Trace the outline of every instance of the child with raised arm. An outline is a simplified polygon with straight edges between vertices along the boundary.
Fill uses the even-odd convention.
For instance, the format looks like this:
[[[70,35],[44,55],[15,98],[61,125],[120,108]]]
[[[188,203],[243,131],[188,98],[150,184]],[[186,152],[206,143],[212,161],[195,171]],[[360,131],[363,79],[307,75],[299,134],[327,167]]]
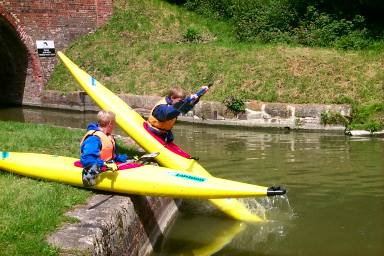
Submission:
[[[184,92],[181,88],[177,87],[171,88],[167,96],[161,100],[156,104],[152,110],[147,122],[148,124],[149,130],[161,138],[166,142],[172,142],[174,138],[171,130],[180,114],[189,112],[198,102],[201,96],[205,94],[208,90],[208,86],[202,86],[198,92],[187,97],[185,97]]]

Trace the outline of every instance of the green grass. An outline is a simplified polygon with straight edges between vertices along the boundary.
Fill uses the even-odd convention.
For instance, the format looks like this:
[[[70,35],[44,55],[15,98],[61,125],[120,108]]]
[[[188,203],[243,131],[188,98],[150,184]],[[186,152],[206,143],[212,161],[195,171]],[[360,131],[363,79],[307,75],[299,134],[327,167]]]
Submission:
[[[1,189],[0,198],[0,255],[58,255],[58,250],[46,243],[46,237],[65,222],[74,222],[71,218],[64,216],[64,213],[76,205],[82,203],[94,193],[89,190],[83,189],[59,183],[36,180],[0,171],[0,185]],[[85,131],[69,129],[32,124],[0,121],[0,151],[13,151],[43,153],[75,157],[79,157],[79,142]],[[121,147],[122,151],[131,151],[126,147]]]
[[[349,129],[359,129],[368,130],[373,132],[375,131],[379,131],[384,129],[384,103],[379,103],[377,104],[357,106],[354,107],[353,120],[353,121],[350,125]]]
[[[356,105],[365,105],[382,104],[384,96],[384,75],[382,71],[384,64],[383,44],[376,42],[376,46],[364,51],[346,51],[322,48],[311,48],[272,44],[267,45],[236,42],[231,24],[203,17],[179,7],[160,0],[135,0],[131,1],[115,0],[114,5],[114,15],[106,25],[92,34],[82,37],[65,51],[68,56],[113,91],[143,95],[162,95],[170,86],[177,85],[189,91],[196,90],[210,73],[214,74],[215,82],[209,93],[205,96],[206,100],[224,101],[228,96],[234,95],[246,100],[256,100],[272,102],[333,104],[348,99]],[[64,67],[59,63],[46,88],[63,91],[75,91],[79,88]],[[199,34],[199,39],[192,43],[185,39],[185,35],[192,30]]]

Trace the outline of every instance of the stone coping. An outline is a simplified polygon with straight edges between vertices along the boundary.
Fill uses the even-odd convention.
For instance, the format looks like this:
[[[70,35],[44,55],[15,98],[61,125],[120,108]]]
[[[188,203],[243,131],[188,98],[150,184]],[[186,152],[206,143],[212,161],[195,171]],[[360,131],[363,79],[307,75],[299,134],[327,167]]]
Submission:
[[[174,219],[178,211],[178,207],[181,201],[163,197],[129,196],[125,196],[114,194],[105,194],[101,193],[89,198],[86,204],[78,206],[65,215],[75,218],[78,222],[64,224],[61,228],[48,237],[48,242],[60,249],[60,255],[141,255],[150,255],[153,251],[155,243],[160,239],[162,239],[165,231],[170,222]]]
[[[321,130],[345,132],[345,126],[336,124],[332,125],[325,125],[321,124],[321,115],[326,111],[339,114],[345,117],[349,117],[351,113],[351,107],[346,105],[297,104],[279,103],[269,103],[254,101],[246,102],[246,112],[239,114],[235,114],[228,110],[225,105],[219,102],[205,101],[200,101],[193,110],[185,115],[179,117],[180,121],[213,125],[224,125],[250,127],[258,127],[281,128],[300,130]],[[66,109],[81,111],[98,111],[99,109],[85,92],[73,92],[67,93],[56,91],[43,91],[40,98],[30,101],[23,102],[23,105],[43,107],[47,108]],[[131,107],[144,116],[147,116],[155,104],[162,97],[158,96],[142,96],[125,94],[118,95]]]

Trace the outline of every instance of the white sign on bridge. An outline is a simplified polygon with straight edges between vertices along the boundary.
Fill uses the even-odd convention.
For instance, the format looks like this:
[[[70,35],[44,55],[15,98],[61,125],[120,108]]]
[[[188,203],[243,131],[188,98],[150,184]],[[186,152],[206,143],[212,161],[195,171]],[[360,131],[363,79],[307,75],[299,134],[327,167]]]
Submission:
[[[36,44],[38,52],[38,55],[41,57],[54,57],[55,55],[55,50],[54,41],[50,40],[36,40]]]

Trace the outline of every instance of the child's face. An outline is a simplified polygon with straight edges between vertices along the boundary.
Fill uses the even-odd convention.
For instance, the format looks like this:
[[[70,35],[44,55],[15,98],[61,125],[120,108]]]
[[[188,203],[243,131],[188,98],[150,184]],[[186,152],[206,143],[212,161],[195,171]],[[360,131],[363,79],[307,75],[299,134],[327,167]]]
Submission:
[[[181,96],[173,96],[171,97],[172,105],[173,105],[179,102],[183,99]]]
[[[114,126],[115,122],[113,121],[109,122],[109,123],[106,127],[106,134],[109,134],[107,135],[111,134],[114,128]]]

